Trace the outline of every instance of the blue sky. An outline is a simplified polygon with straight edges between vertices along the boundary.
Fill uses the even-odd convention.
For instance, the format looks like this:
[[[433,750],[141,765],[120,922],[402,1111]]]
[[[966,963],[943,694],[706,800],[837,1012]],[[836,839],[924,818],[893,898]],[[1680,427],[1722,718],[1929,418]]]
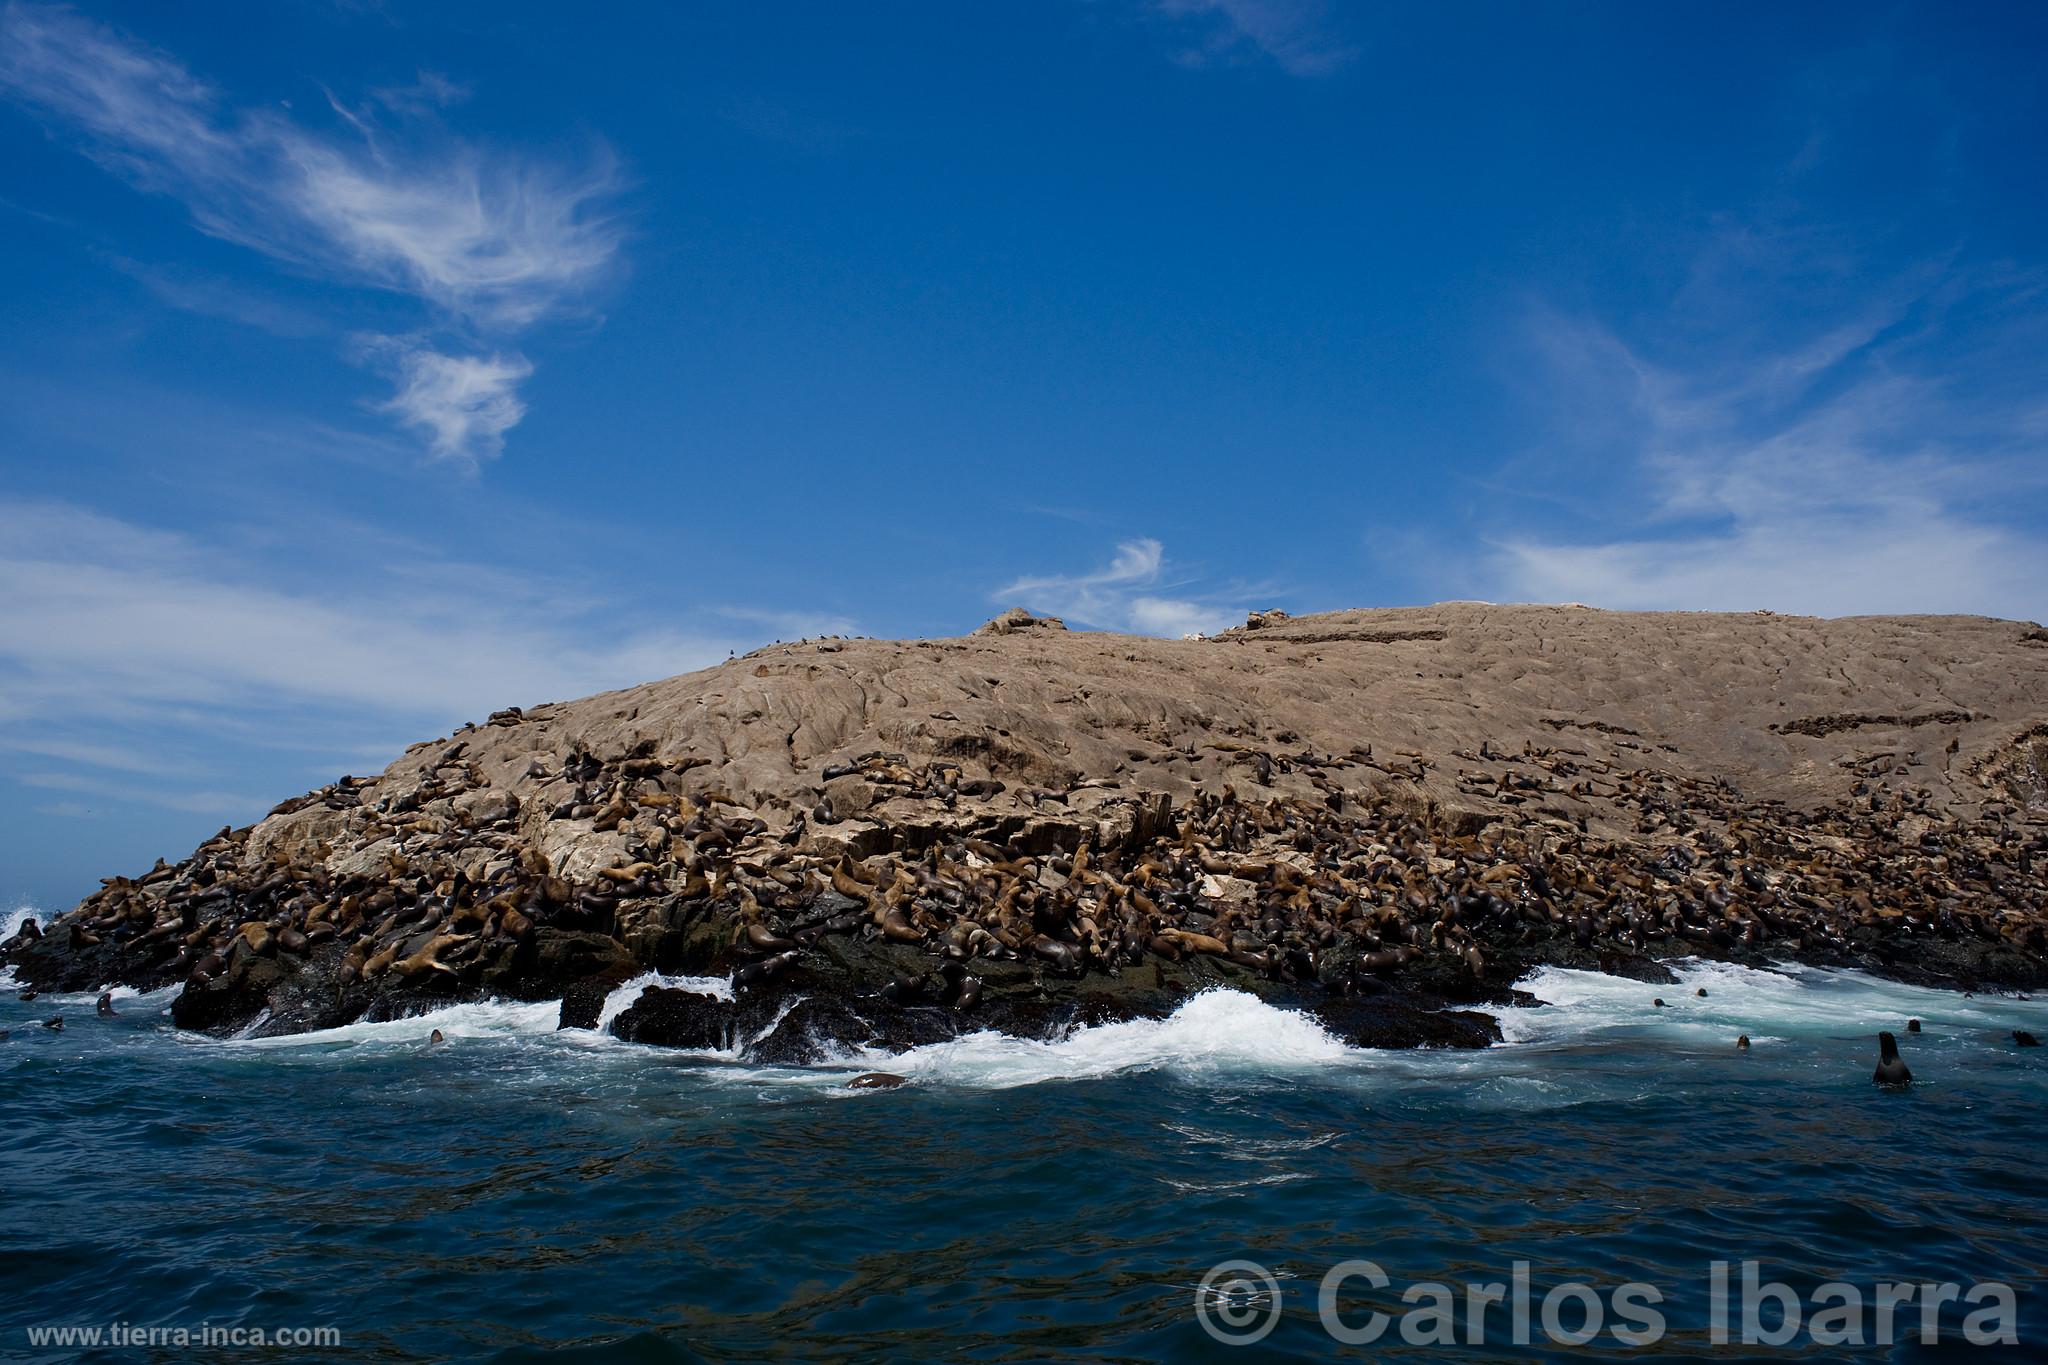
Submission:
[[[1020,602],[1088,626],[1172,633],[1219,628],[1256,606],[1307,610],[1470,597],[1634,607],[2041,614],[2048,573],[2048,190],[2042,6],[1323,5],[1265,0],[1045,0],[1013,5],[578,7],[289,1],[280,4],[0,6],[0,888],[54,906],[303,790],[492,710],[659,677],[803,633],[949,634]]]

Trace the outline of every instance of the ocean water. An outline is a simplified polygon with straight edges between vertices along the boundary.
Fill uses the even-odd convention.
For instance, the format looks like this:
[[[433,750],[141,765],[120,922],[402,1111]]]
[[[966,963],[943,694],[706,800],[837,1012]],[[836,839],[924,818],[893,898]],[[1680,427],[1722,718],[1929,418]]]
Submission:
[[[116,991],[116,1018],[95,1018],[92,997],[0,998],[1,1260],[0,1359],[77,1359],[31,1330],[333,1331],[321,1344],[235,1350],[241,1359],[557,1361],[740,1359],[1160,1360],[1696,1357],[1711,1353],[1713,1261],[1730,1261],[1730,1355],[1769,1354],[1742,1342],[1741,1261],[1807,1306],[1822,1283],[1943,1282],[2012,1286],[2016,1349],[1965,1346],[1963,1305],[1942,1309],[1930,1348],[1917,1305],[1896,1310],[1890,1346],[1826,1347],[1797,1334],[1781,1350],[1804,1358],[2048,1357],[2048,1166],[2043,1163],[2048,1067],[2009,1030],[2048,1032],[2048,1003],[1917,990],[1849,974],[1686,963],[1677,987],[1551,969],[1526,983],[1547,1004],[1507,1013],[1509,1044],[1483,1053],[1358,1051],[1308,1021],[1228,991],[1195,998],[1169,1020],[1092,1028],[1053,1044],[980,1036],[899,1056],[795,1070],[641,1048],[555,1027],[554,1005],[480,1005],[294,1039],[216,1042],[172,1029],[168,995]],[[1431,1280],[1457,1292],[1455,1346],[1404,1342],[1402,1290]],[[1583,1346],[1550,1335],[1539,1302],[1569,1282],[1601,1299],[1605,1331]],[[1340,1327],[1387,1315],[1386,1335],[1369,1347],[1333,1341],[1318,1310],[1325,1275],[1360,1259],[1384,1271],[1384,1291],[1354,1273],[1335,1289]],[[1632,1281],[1657,1288],[1665,1328],[1639,1348],[1615,1338],[1614,1291]],[[1517,1346],[1508,1304],[1480,1304],[1475,1330],[1463,1285],[1512,1281],[1526,1261],[1534,1323]],[[1876,1029],[1898,1030],[1919,1083],[1902,1093],[1872,1086]],[[848,1090],[847,1078],[880,1067],[909,1078],[894,1090]],[[92,1358],[190,1360],[194,1351],[142,1344]],[[1228,1345],[1210,1326],[1270,1321],[1255,1346]],[[1553,1319],[1567,1333],[1584,1321],[1575,1302]],[[1210,1276],[1227,1259],[1258,1267]]]

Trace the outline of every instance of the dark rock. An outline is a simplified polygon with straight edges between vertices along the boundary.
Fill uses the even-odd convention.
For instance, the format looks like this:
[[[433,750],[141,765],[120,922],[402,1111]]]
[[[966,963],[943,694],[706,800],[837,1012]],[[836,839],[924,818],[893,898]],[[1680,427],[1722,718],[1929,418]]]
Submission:
[[[229,964],[228,969],[214,979],[191,981],[171,1005],[171,1017],[178,1027],[194,1031],[215,1032],[231,1029],[256,1018],[269,1006],[270,993],[292,973],[275,959],[245,954]]]
[[[744,1053],[748,1060],[771,1065],[810,1065],[852,1046],[872,1042],[878,1031],[873,1021],[850,1001],[828,996],[809,995],[795,998],[766,1024],[752,1032]]]
[[[716,997],[682,990],[656,986],[647,988],[639,998],[613,1020],[609,1031],[621,1040],[699,1051],[727,1051],[734,1045],[735,1005]]]
[[[1484,1048],[1502,1040],[1497,1019],[1476,1011],[1422,1008],[1407,999],[1392,994],[1371,998],[1327,999],[1316,1002],[1309,1009],[1331,1034],[1354,1046],[1374,1048],[1414,1048],[1419,1047]]]
[[[621,985],[641,974],[630,963],[613,963],[591,975],[569,983],[563,994],[558,1029],[595,1029],[611,994]]]
[[[640,973],[634,959],[617,940],[603,933],[542,927],[498,969],[502,974],[494,983],[491,972],[485,974],[485,985],[514,998],[537,1000],[560,998],[576,983],[625,971],[629,977]]]

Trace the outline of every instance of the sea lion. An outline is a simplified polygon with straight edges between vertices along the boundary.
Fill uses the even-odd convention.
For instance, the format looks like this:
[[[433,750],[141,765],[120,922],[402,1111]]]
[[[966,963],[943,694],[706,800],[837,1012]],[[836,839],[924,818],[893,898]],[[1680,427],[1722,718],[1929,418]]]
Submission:
[[[970,974],[963,976],[952,1004],[955,1010],[963,1013],[972,1010],[979,1001],[982,991],[982,978]]]
[[[2038,1039],[2030,1032],[2023,1030],[2014,1030],[2012,1036],[2017,1047],[2027,1048],[2040,1046]]]
[[[745,931],[745,937],[749,945],[755,950],[768,953],[785,952],[797,946],[793,941],[778,935],[762,923],[756,922],[748,925]]]
[[[911,943],[922,943],[924,935],[911,924],[902,906],[891,906],[880,915],[879,922],[885,937],[893,941]]]
[[[1751,1047],[1751,1041],[1747,1034],[1737,1036],[1736,1044],[1737,1050],[1748,1051]]]
[[[734,986],[749,986],[772,978],[793,965],[800,955],[799,950],[792,949],[745,965],[736,971],[733,976]]]
[[[1667,1008],[1666,1002],[1660,997],[1653,999],[1653,1007],[1660,1008]]]
[[[1906,1031],[1910,1034],[1919,1034],[1922,1030],[1921,1021],[1916,1018],[1909,1018],[1906,1025]]]
[[[1051,938],[1043,934],[1037,934],[1027,945],[1032,952],[1052,963],[1061,972],[1079,976],[1085,969],[1085,962],[1079,949],[1072,944]]]
[[[469,940],[473,935],[438,934],[419,950],[407,958],[394,962],[391,969],[404,978],[410,979],[428,971],[439,971],[452,976],[459,976],[459,970],[440,961],[438,954],[447,948]]]
[[[1707,997],[1708,993],[1704,986],[1697,989],[1695,993],[1697,997],[1703,998]]]
[[[446,1043],[446,1039],[442,1030],[438,1028],[434,1028],[431,1033],[428,1042],[430,1045]]]
[[[39,997],[40,991],[34,988],[28,988],[21,991],[17,998],[24,1003],[33,1001]]]
[[[1887,1086],[1903,1086],[1912,1083],[1912,1073],[1899,1055],[1896,1038],[1892,1033],[1886,1031],[1879,1034],[1881,1057],[1872,1077],[1877,1084]]]
[[[926,999],[929,992],[926,980],[919,977],[897,977],[884,984],[879,993],[880,997],[891,1004],[904,1005],[920,1003]]]
[[[899,1087],[908,1083],[907,1078],[891,1073],[872,1072],[856,1076],[847,1082],[847,1089],[886,1089]]]
[[[117,1014],[113,1006],[111,992],[101,993],[96,1003],[96,1012],[99,1017],[113,1017]]]
[[[47,1030],[62,1032],[64,1026],[64,1018],[60,1015],[43,1021],[42,1026]]]

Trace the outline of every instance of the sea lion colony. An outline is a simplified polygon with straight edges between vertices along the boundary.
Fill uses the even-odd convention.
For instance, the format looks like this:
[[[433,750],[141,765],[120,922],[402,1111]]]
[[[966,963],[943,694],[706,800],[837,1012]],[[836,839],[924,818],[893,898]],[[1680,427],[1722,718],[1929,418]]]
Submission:
[[[1774,617],[1639,617],[1572,609],[1462,606],[1291,619],[1273,612],[1212,641],[1166,642],[1064,632],[1057,623],[1012,612],[962,642],[827,641],[778,646],[696,675],[579,703],[501,712],[447,740],[416,747],[377,779],[343,779],[136,878],[115,877],[43,935],[27,930],[5,952],[32,988],[184,984],[173,1015],[185,1027],[286,1033],[488,995],[564,999],[564,1023],[593,1025],[608,991],[641,972],[733,974],[734,999],[655,987],[609,1024],[622,1037],[799,1059],[828,1042],[910,1043],[982,1026],[1027,1031],[1166,1009],[1204,984],[1227,983],[1311,1008],[1359,1042],[1487,1042],[1491,1022],[1441,1006],[1502,1001],[1530,966],[1548,962],[1657,976],[1657,959],[1681,955],[1853,964],[1908,978],[1993,986],[2038,984],[2048,961],[2048,813],[2041,804],[2048,693],[2027,627],[1967,618],[1833,623]],[[1636,684],[1630,659],[1541,686],[1513,654],[1577,658],[1574,638],[1658,624],[1708,650],[1790,659],[1803,632],[1840,685],[1792,674]],[[1398,690],[1428,705],[1378,710]]]

